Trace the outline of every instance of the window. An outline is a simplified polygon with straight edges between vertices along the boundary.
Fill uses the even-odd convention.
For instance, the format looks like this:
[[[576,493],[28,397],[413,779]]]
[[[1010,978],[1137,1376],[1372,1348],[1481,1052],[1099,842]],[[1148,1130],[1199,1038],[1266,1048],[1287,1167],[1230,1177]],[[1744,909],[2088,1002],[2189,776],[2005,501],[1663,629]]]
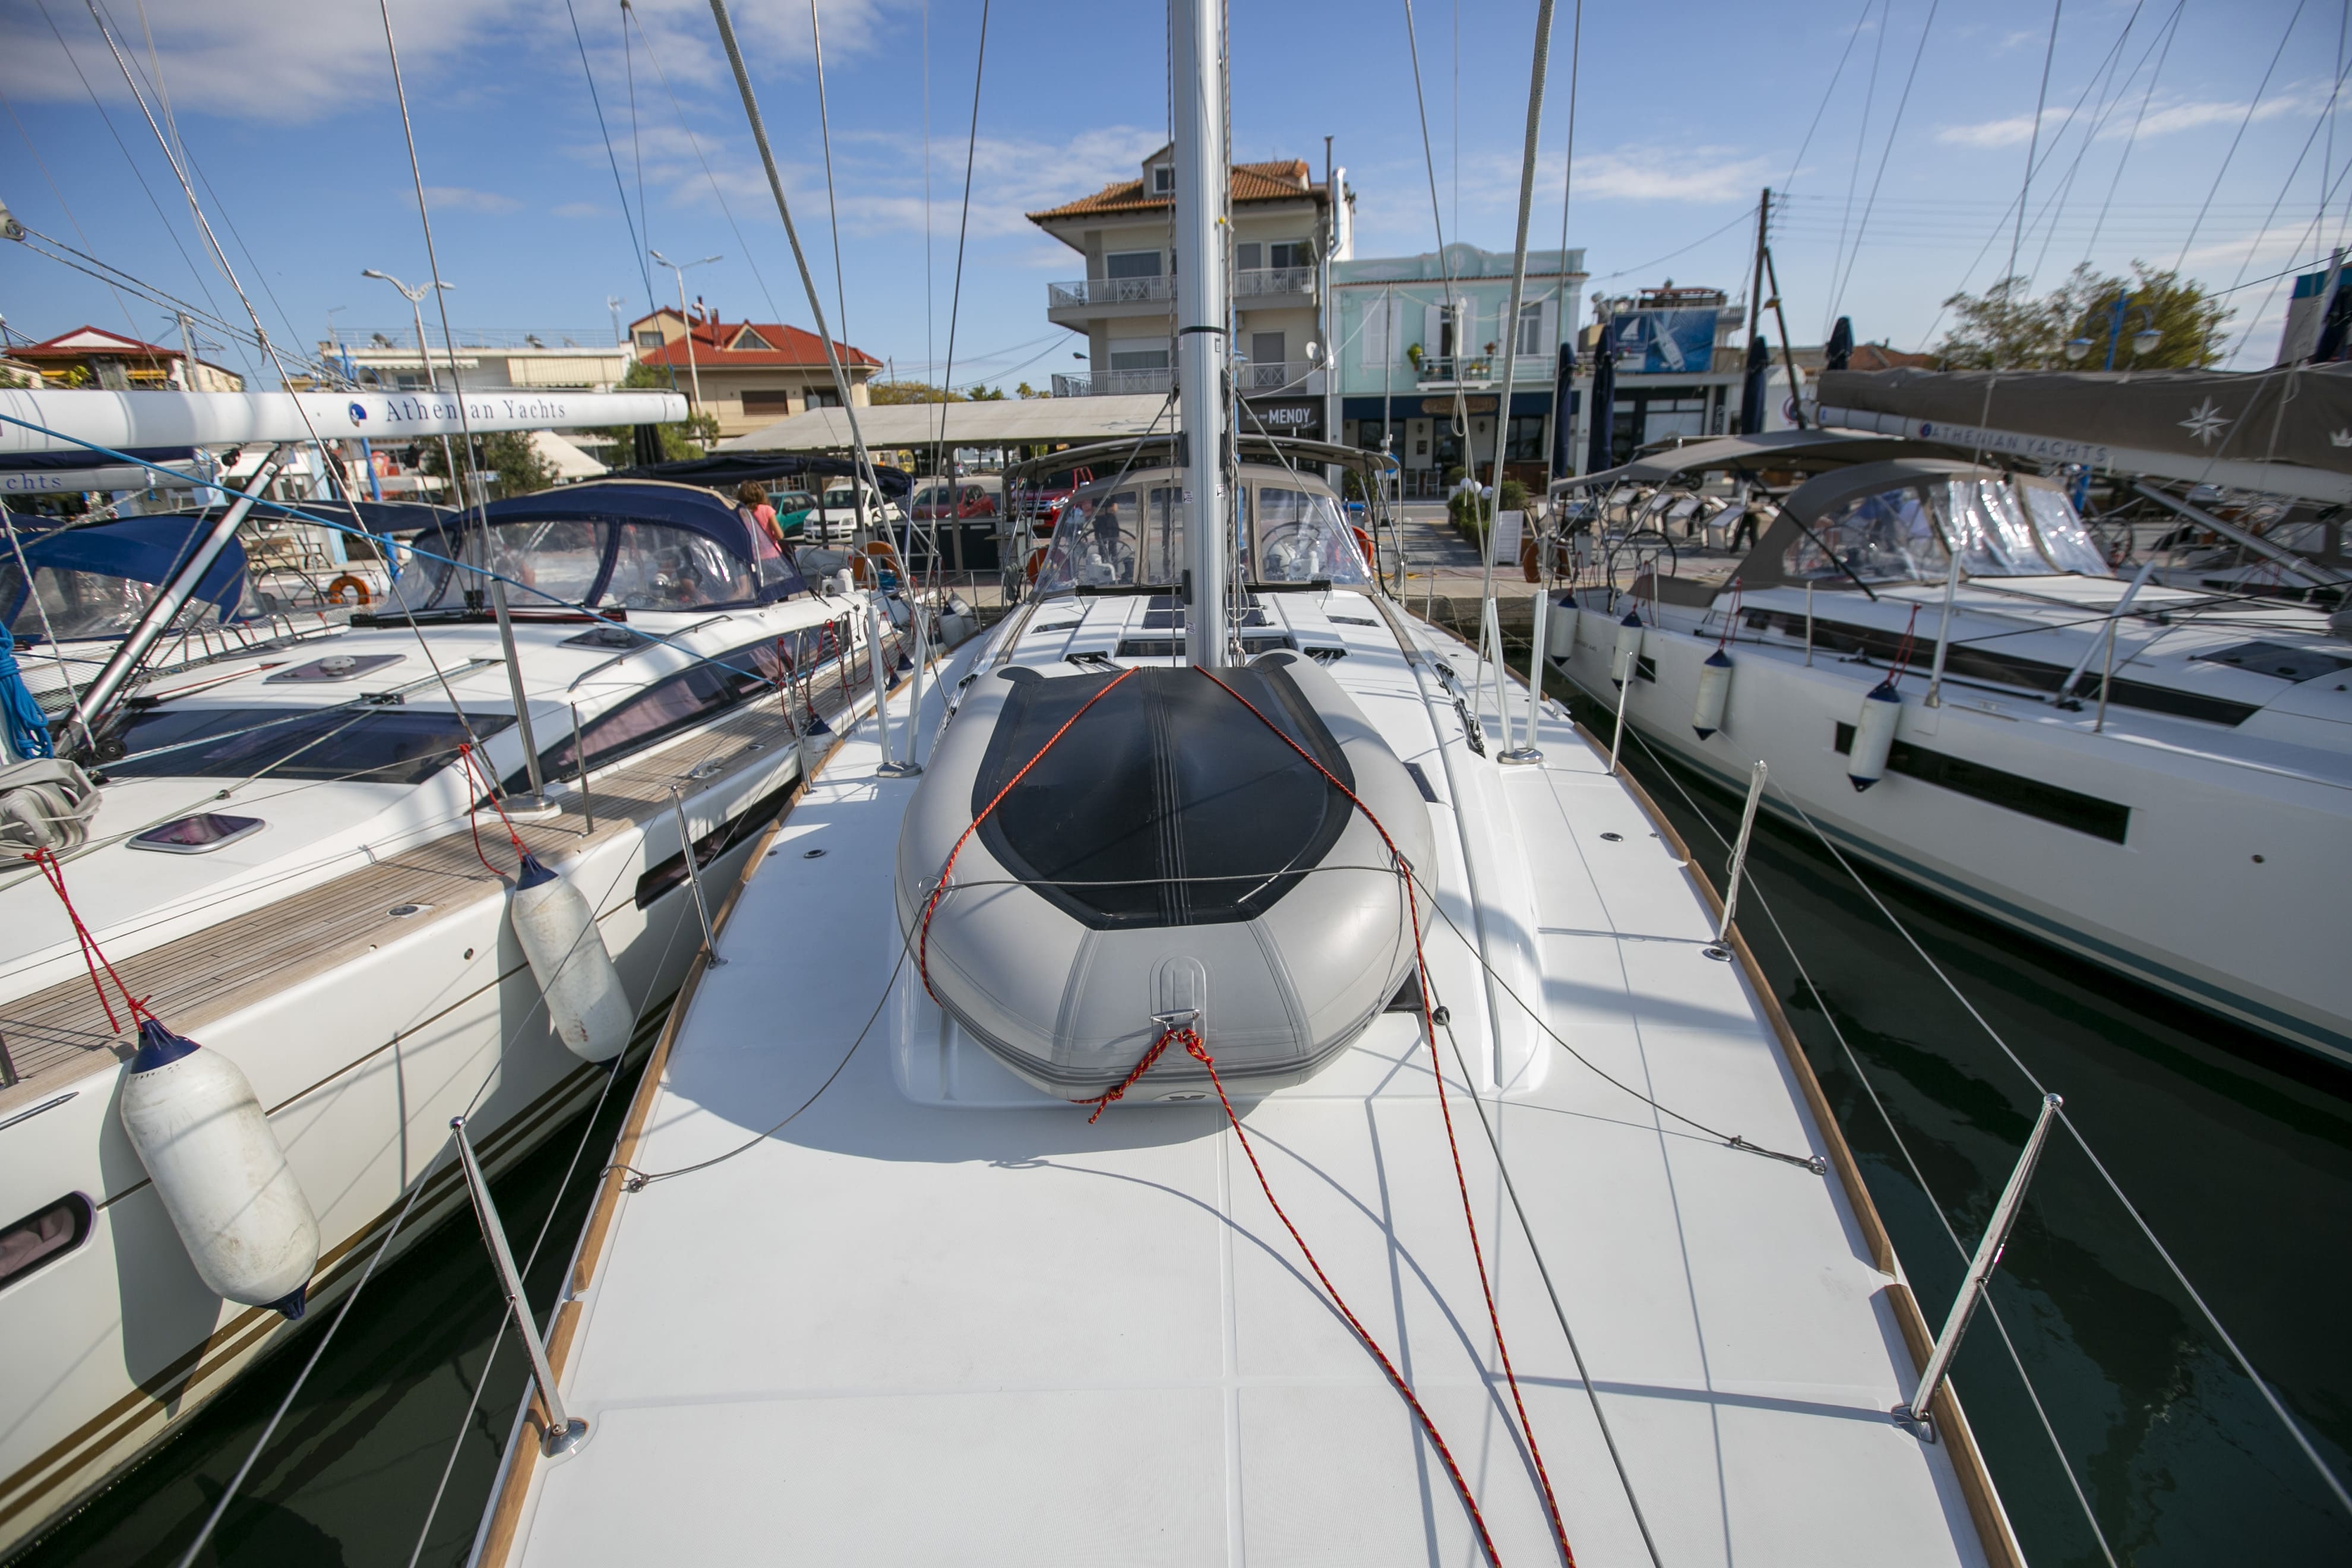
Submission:
[[[1162,275],[1162,253],[1157,250],[1107,253],[1105,258],[1105,276],[1111,279],[1157,278]]]
[[[1268,247],[1268,266],[1274,268],[1307,268],[1315,265],[1312,241],[1297,241],[1275,243]]]
[[[1264,247],[1256,242],[1236,244],[1234,254],[1234,267],[1237,271],[1253,271],[1262,268]]]
[[[71,1194],[0,1230],[0,1287],[7,1286],[75,1250],[89,1235],[92,1221],[91,1205],[79,1194]]]
[[[1918,490],[1906,487],[1859,497],[1837,508],[1813,524],[1812,534],[1790,544],[1784,558],[1784,574],[1793,579],[1888,581],[1935,579],[1946,575],[1948,556],[1925,499]]]
[[[579,604],[593,586],[604,556],[608,525],[599,522],[536,521],[500,523],[492,530],[491,559],[499,573],[537,591],[518,595],[518,605],[551,608],[555,602]],[[459,571],[452,557],[478,560],[478,531],[425,532],[415,540],[418,547],[444,560],[415,559],[391,586],[394,604],[386,611],[465,608],[467,590],[480,590],[483,581],[471,571]]]
[[[796,651],[790,638],[762,640],[727,651],[663,679],[583,725],[582,735],[591,770],[656,743],[756,696],[775,690],[787,675],[786,657]],[[576,778],[572,737],[568,735],[541,753],[541,773],[554,778]],[[519,772],[509,783],[514,788],[528,777]]]
[[[1515,416],[1509,420],[1507,441],[1506,461],[1516,463],[1546,463],[1549,458],[1545,439],[1548,416]]]
[[[2112,574],[2099,546],[2090,536],[2063,491],[2052,485],[2021,480],[2018,484],[2026,510],[2045,555],[2062,571],[2102,577]]]
[[[1365,301],[1361,314],[1359,344],[1360,363],[1368,367],[1386,367],[1393,363],[1394,356],[1391,329],[1391,301],[1385,298]]]
[[[651,523],[627,521],[619,526],[610,579],[604,592],[603,604],[646,610],[684,610],[751,602],[758,597],[757,584],[750,565],[705,535]]]
[[[1109,354],[1110,367],[1115,371],[1135,371],[1165,370],[1170,366],[1170,353],[1165,347],[1139,348],[1114,348]]]
[[[638,347],[647,349],[659,349],[664,343],[663,334],[657,330],[647,329],[637,331],[635,334],[635,342]]]
[[[1065,507],[1036,579],[1040,594],[1080,585],[1107,586],[1134,584],[1143,521],[1137,493],[1131,489],[1105,494],[1080,493]]]
[[[1151,166],[1150,172],[1151,195],[1169,195],[1173,194],[1175,181],[1172,164],[1156,164]]]
[[[1369,583],[1369,576],[1351,533],[1331,497],[1284,488],[1266,487],[1258,489],[1252,564],[1260,582],[1309,582],[1317,580],[1359,584]]]
[[[1520,310],[1518,338],[1515,352],[1521,356],[1542,356],[1548,353],[1549,347],[1543,340],[1542,329],[1543,307],[1541,302],[1524,304]]]
[[[791,393],[784,389],[744,390],[740,395],[743,413],[747,416],[787,416],[791,412]]]
[[[453,712],[412,707],[257,708],[183,708],[170,705],[131,712],[102,740],[99,761],[110,777],[246,777],[266,773],[278,778],[416,784],[456,759],[459,742],[497,733],[513,723],[509,714],[473,713],[463,725]]]
[[[818,389],[811,388],[805,395],[804,406],[809,409],[827,407],[838,407],[842,405],[841,397],[837,389],[830,388]]]
[[[761,350],[772,352],[774,347],[747,323],[729,346],[732,350]]]

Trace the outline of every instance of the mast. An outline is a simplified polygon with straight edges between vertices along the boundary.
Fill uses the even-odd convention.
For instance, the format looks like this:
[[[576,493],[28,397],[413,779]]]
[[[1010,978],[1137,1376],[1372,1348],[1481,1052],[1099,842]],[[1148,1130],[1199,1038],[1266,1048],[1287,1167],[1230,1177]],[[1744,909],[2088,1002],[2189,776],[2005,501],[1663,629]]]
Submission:
[[[1177,374],[1181,395],[1179,454],[1191,502],[1186,521],[1186,656],[1193,666],[1213,669],[1228,663],[1228,526],[1222,456],[1229,356],[1223,234],[1228,180],[1223,159],[1224,103],[1219,0],[1168,0],[1173,142],[1173,246],[1177,309]]]

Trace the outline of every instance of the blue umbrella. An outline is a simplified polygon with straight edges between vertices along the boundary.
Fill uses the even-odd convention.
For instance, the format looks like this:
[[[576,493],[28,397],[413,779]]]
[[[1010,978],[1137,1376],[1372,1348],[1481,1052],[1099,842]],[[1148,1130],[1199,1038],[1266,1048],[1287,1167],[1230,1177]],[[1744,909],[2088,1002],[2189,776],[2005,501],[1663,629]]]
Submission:
[[[1832,334],[1825,347],[1824,367],[1829,370],[1848,370],[1854,342],[1850,317],[1840,316],[1837,321]]]
[[[1576,367],[1576,357],[1573,343],[1565,342],[1559,346],[1555,380],[1551,447],[1549,457],[1548,478],[1555,480],[1570,473],[1572,468],[1572,457],[1570,416],[1573,396],[1573,382]]]
[[[1614,351],[1604,339],[1596,353],[1589,416],[1589,441],[1585,472],[1599,472],[1614,466],[1613,447]]]
[[[1751,337],[1746,363],[1738,434],[1751,436],[1762,433],[1767,393],[1767,382],[1770,355],[1764,338],[1758,334]]]

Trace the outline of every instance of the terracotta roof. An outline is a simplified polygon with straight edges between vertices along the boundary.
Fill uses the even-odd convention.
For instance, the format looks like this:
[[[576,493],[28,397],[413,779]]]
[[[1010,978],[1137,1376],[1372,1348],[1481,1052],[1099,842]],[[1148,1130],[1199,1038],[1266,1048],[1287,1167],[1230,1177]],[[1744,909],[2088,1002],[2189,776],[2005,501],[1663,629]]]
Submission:
[[[175,360],[184,357],[181,350],[146,342],[89,325],[86,325],[37,343],[15,347],[8,352],[16,358],[32,362],[82,359],[92,354]]]
[[[733,322],[698,319],[691,323],[693,362],[698,366],[719,368],[823,367],[827,363],[823,341],[814,333],[782,323]],[[685,369],[689,363],[686,342],[682,339],[640,353],[640,362],[650,365]],[[880,360],[837,340],[834,346],[845,366],[879,367]],[[748,334],[754,334],[769,347],[728,347]],[[676,320],[676,310],[661,312]]]
[[[1849,368],[1855,371],[1874,371],[1901,368],[1933,369],[1936,363],[1934,355],[1891,350],[1884,344],[1863,343],[1855,346],[1851,354]]]
[[[1304,196],[1322,200],[1324,186],[1312,183],[1307,163],[1294,159],[1232,165],[1230,173],[1230,198],[1236,203],[1299,199]],[[1142,178],[1111,184],[1093,195],[1056,207],[1024,215],[1033,221],[1088,215],[1147,211],[1171,207],[1171,196],[1146,195]]]

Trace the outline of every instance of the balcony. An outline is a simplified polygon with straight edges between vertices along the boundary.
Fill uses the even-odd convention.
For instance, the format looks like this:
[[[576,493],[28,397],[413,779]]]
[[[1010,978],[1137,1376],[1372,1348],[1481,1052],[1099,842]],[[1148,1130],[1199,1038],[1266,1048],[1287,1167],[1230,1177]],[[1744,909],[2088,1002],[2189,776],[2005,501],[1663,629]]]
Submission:
[[[1091,321],[1168,314],[1174,299],[1174,279],[1167,276],[1124,278],[1096,278],[1048,283],[1047,314],[1053,323],[1083,331]]]
[[[1172,372],[1165,368],[1137,370],[1118,370],[1089,374],[1056,374],[1052,377],[1054,397],[1126,395],[1166,395],[1172,387]]]
[[[1237,360],[1233,366],[1236,385],[1244,395],[1320,395],[1322,388],[1319,364],[1306,361],[1256,363]]]
[[[1413,370],[1415,384],[1420,388],[1490,387],[1501,375],[1503,356],[1499,353],[1464,357],[1424,355]],[[1555,368],[1549,354],[1521,354],[1516,359],[1512,371],[1514,384],[1549,384]]]
[[[1234,274],[1234,293],[1236,300],[1262,306],[1294,302],[1304,305],[1311,302],[1315,297],[1316,269],[1310,266],[1240,270]]]

